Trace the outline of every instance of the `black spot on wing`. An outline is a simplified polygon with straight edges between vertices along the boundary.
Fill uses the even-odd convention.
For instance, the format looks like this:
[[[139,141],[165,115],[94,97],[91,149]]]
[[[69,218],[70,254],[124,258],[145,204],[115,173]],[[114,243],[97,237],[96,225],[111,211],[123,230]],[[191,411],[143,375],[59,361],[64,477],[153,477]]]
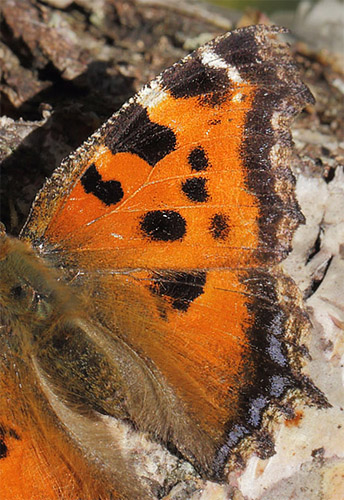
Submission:
[[[5,442],[4,437],[1,433],[0,436],[0,459],[1,459],[5,458],[8,454],[8,449]]]
[[[185,272],[173,271],[162,271],[154,273],[152,284],[150,288],[153,293],[162,297],[167,297],[171,302],[172,306],[174,309],[186,312],[194,300],[202,294],[204,293],[204,288],[206,281],[206,272],[204,271]]]
[[[221,123],[221,119],[211,119],[213,120],[209,120],[208,124],[213,126],[217,125]]]
[[[2,425],[0,425],[0,459],[6,458],[8,455],[8,448],[6,444],[6,437],[11,437],[17,440],[21,439],[20,438],[14,429],[10,428],[7,428]]]
[[[191,58],[174,65],[163,73],[162,78],[162,85],[176,98],[185,98],[199,96],[204,96],[204,94],[210,94],[219,93],[223,94],[227,92],[229,84],[229,80],[225,69],[217,69],[206,66],[198,59],[195,53]]]
[[[209,198],[209,194],[206,185],[207,179],[200,177],[194,177],[196,178],[187,179],[182,185],[182,190],[189,199],[194,202],[206,202]]]
[[[228,216],[223,214],[216,214],[211,218],[210,225],[210,230],[212,235],[214,239],[219,239],[224,240],[228,236],[230,229],[229,223],[228,220]]]
[[[95,196],[106,205],[109,206],[117,203],[123,198],[124,194],[122,187],[120,182],[115,180],[103,181],[94,163],[93,162],[83,175],[80,180],[85,192],[93,194]]]
[[[153,166],[168,154],[175,149],[176,141],[176,136],[170,128],[151,121],[148,115],[147,110],[137,103],[133,103],[124,109],[117,117],[115,123],[110,125],[106,133],[105,140],[105,145],[115,154],[119,152],[127,152],[137,154],[149,164]]]
[[[206,153],[202,146],[198,146],[191,151],[188,156],[188,161],[193,171],[202,171],[207,169],[209,165],[209,161]]]
[[[186,221],[178,212],[171,210],[157,210],[148,212],[140,219],[140,227],[147,237],[155,241],[174,241],[184,238],[186,231]]]

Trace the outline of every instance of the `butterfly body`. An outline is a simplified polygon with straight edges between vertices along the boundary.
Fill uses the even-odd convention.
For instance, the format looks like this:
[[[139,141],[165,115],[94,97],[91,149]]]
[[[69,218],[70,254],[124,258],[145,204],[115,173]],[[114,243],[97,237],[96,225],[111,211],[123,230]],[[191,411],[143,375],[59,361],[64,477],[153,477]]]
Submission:
[[[60,488],[66,500],[108,498],[117,493],[122,498],[154,498],[150,485],[134,473],[124,439],[110,431],[107,418],[123,424],[182,455],[202,477],[223,480],[226,463],[240,451],[246,457],[261,433],[266,436],[268,419],[277,404],[292,403],[307,392],[309,402],[325,403],[320,393],[302,373],[302,345],[309,326],[298,291],[292,281],[282,273],[279,264],[289,251],[293,232],[302,219],[294,194],[294,180],[288,166],[292,158],[289,121],[312,97],[300,80],[286,47],[275,40],[277,29],[258,26],[223,35],[166,71],[128,103],[60,166],[38,195],[19,241],[2,234],[0,252],[2,320],[6,328],[1,338],[6,350],[0,395],[5,393],[6,379],[11,378],[14,392],[26,379],[31,384],[20,394],[13,413],[42,457],[52,452],[46,436],[55,435],[62,477],[69,477],[69,489],[58,476],[51,489]],[[74,455],[80,466],[81,485],[73,461]],[[11,419],[11,410],[4,419],[6,430]],[[45,498],[57,498],[47,492]]]

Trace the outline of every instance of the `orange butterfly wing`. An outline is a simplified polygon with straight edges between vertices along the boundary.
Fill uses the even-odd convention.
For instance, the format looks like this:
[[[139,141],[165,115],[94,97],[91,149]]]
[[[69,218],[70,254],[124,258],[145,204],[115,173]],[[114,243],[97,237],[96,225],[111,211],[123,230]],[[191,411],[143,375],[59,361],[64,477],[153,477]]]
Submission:
[[[30,217],[22,233],[22,238],[32,243],[37,252],[62,269],[65,280],[86,305],[87,318],[81,327],[87,336],[102,347],[111,365],[118,367],[121,408],[93,387],[107,382],[93,376],[96,382],[84,398],[84,404],[115,417],[121,412],[136,426],[157,438],[171,443],[207,477],[221,477],[228,455],[248,437],[260,431],[264,412],[273,403],[311,386],[300,372],[301,361],[298,346],[308,328],[295,287],[275,266],[287,254],[293,232],[301,218],[294,196],[293,179],[288,164],[291,158],[290,120],[312,97],[302,83],[285,46],[274,39],[277,29],[257,26],[228,34],[211,42],[165,72],[144,89],[61,165],[37,197]],[[41,361],[42,381],[53,377],[55,365]]]
[[[283,257],[300,217],[293,193],[293,182],[288,166],[290,152],[289,119],[312,97],[300,81],[284,46],[277,43],[270,28],[260,27],[227,35],[206,46],[169,70],[143,90],[70,159],[41,193],[24,233],[26,238],[33,233],[39,244],[56,255],[64,267],[83,273],[82,286],[91,280],[105,303],[97,303],[97,309],[114,331],[123,338],[139,356],[150,360],[178,401],[169,418],[154,423],[154,430],[148,423],[159,408],[145,408],[145,418],[132,417],[137,424],[173,441],[188,457],[210,470],[228,431],[239,426],[238,436],[251,433],[268,404],[268,389],[275,383],[279,395],[298,384],[294,378],[284,343],[289,334],[296,343],[305,325],[297,307],[288,312],[279,293],[284,279],[269,268]],[[294,312],[298,317],[298,328],[290,333],[288,321]],[[176,431],[176,419],[188,423]],[[264,387],[257,387],[259,379],[264,381]],[[55,204],[51,193],[57,191]]]

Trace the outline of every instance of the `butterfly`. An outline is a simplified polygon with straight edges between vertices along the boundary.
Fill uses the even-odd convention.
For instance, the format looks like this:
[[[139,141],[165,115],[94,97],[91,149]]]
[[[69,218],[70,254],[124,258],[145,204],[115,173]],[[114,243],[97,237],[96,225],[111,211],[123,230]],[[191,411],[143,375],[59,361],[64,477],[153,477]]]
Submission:
[[[302,372],[304,360],[303,343],[309,333],[309,324],[298,288],[279,266],[290,250],[293,233],[303,219],[294,194],[294,179],[290,167],[292,157],[291,120],[313,97],[301,79],[286,45],[277,39],[280,28],[258,25],[229,32],[203,46],[167,70],[140,91],[58,167],[37,196],[19,239],[0,233],[1,380],[0,385],[0,480],[3,499],[64,499],[73,500],[157,498],[150,480],[134,468],[141,447],[133,436],[168,449],[172,455],[189,462],[200,477],[221,481],[234,464],[267,442],[269,422],[280,408],[289,409],[300,398],[311,404],[325,404],[322,394]]]

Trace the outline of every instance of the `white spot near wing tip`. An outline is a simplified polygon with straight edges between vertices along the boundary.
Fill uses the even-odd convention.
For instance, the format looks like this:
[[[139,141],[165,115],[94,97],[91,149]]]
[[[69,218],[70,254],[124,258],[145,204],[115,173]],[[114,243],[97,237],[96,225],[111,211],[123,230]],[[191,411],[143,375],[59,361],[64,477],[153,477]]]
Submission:
[[[144,87],[138,92],[137,97],[137,102],[147,109],[148,108],[154,107],[161,103],[161,102],[167,98],[167,94],[164,90],[158,77],[157,79],[150,82],[150,84]]]
[[[206,66],[218,69],[228,69],[228,64],[214,52],[214,51],[209,48],[204,48],[206,49],[201,50],[201,55],[202,63]]]
[[[212,68],[219,69],[226,69],[229,80],[235,83],[242,83],[244,82],[240,75],[238,71],[235,67],[230,65],[213,50],[208,47],[200,51],[202,63],[207,66]]]
[[[244,83],[244,81],[241,77],[238,71],[235,67],[228,65],[227,66],[227,73],[230,80],[236,83]]]
[[[115,238],[120,239],[124,239],[122,235],[115,233],[111,233],[111,237],[112,236]]]

